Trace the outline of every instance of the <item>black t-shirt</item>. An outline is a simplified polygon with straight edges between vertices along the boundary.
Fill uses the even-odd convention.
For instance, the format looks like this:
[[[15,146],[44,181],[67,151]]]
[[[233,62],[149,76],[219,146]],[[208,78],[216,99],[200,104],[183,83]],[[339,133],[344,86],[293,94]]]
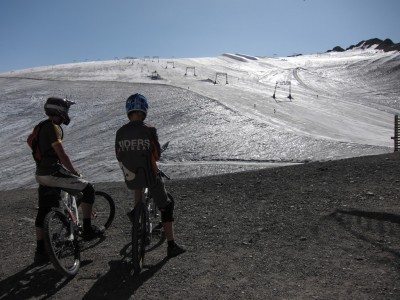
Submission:
[[[36,173],[38,175],[48,175],[52,174],[58,170],[60,162],[57,155],[52,146],[58,143],[62,143],[63,134],[62,127],[52,122],[45,122],[41,128],[39,134],[39,146],[42,156],[41,161],[37,164]]]

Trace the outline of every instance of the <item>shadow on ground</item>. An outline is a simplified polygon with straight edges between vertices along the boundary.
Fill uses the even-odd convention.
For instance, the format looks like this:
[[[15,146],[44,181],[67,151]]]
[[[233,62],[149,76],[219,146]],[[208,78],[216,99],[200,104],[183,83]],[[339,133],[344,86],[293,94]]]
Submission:
[[[33,298],[47,299],[54,295],[65,286],[67,285],[70,280],[65,278],[56,271],[57,270],[47,268],[48,264],[39,266],[35,264],[31,264],[15,274],[0,282],[0,299],[29,299]]]
[[[152,277],[166,264],[169,259],[166,257],[154,265],[145,265],[144,268],[140,274],[135,274],[131,263],[130,262],[131,253],[129,249],[132,243],[128,243],[120,252],[122,258],[119,260],[113,260],[109,262],[109,271],[96,282],[83,298],[84,299],[129,299],[134,294],[136,290]]]

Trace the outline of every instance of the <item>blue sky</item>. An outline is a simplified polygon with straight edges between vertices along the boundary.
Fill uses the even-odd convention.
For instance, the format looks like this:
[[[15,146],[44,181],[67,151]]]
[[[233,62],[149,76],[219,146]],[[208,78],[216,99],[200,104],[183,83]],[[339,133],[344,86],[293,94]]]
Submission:
[[[381,39],[389,38],[396,43],[400,42],[400,19],[398,15],[400,8],[400,0],[141,0],[0,0],[0,72],[32,67],[81,61],[104,60],[127,57],[158,56],[162,58],[204,57],[220,55],[224,53],[239,53],[264,56],[287,56],[295,53],[310,54],[326,51],[338,45],[344,48],[363,40],[377,37]]]

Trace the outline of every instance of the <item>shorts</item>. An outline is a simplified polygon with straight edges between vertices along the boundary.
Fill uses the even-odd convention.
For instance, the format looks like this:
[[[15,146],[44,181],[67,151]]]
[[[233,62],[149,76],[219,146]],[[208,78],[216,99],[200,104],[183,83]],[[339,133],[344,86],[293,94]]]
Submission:
[[[149,191],[153,197],[155,203],[159,209],[161,209],[167,207],[170,203],[171,202],[168,197],[167,192],[165,188],[164,180],[159,176],[157,176],[155,184],[150,187],[149,186]]]
[[[41,185],[51,187],[56,187],[61,189],[73,195],[75,195],[83,191],[89,183],[85,180],[81,178],[74,175],[63,167],[60,167],[58,171],[50,175],[35,175],[36,182]]]

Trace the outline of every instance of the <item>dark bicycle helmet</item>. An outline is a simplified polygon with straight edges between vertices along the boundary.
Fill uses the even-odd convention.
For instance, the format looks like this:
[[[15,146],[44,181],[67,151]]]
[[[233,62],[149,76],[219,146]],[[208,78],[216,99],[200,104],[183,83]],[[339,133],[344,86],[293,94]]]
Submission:
[[[70,122],[70,118],[68,114],[69,109],[71,105],[76,104],[74,103],[76,102],[65,99],[55,97],[52,97],[48,98],[44,106],[45,111],[46,115],[51,116],[60,116],[63,120],[62,124],[68,125]]]
[[[140,111],[144,113],[145,119],[147,115],[148,105],[148,103],[146,97],[140,94],[136,93],[128,97],[126,101],[126,112],[128,116],[130,112],[135,111]]]

